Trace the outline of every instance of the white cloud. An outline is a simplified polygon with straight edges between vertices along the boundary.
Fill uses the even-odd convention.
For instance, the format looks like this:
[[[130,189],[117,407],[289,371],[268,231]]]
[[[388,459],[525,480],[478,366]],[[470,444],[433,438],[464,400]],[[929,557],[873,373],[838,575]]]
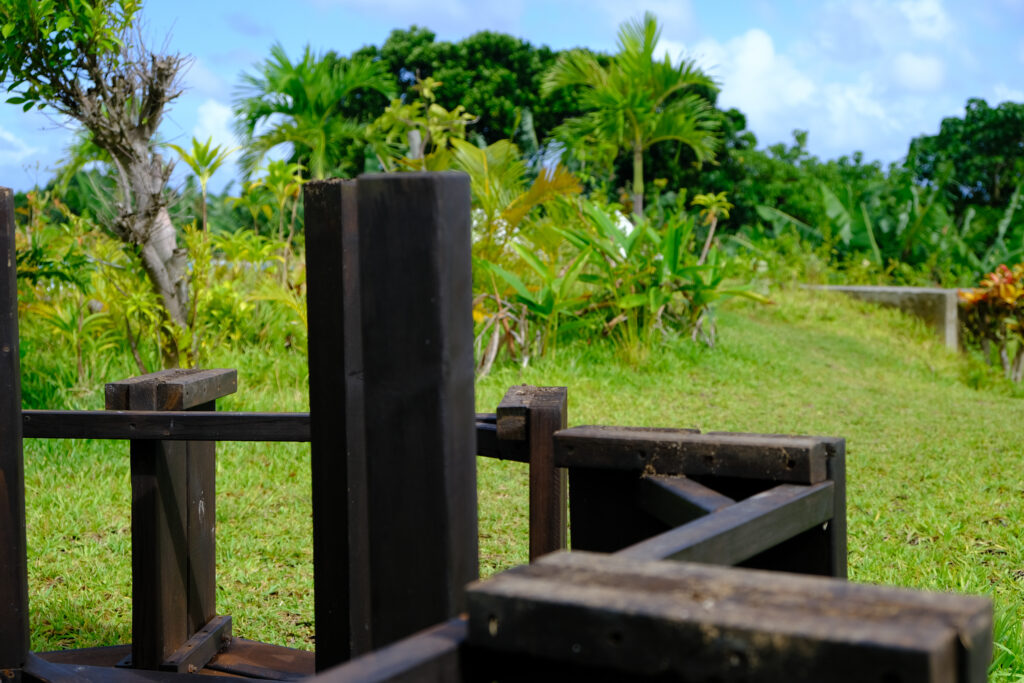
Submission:
[[[207,99],[197,109],[197,122],[193,130],[193,137],[202,142],[212,138],[214,145],[218,145],[225,149],[232,149],[238,146],[239,142],[232,130],[233,113],[229,106],[214,99]]]
[[[761,29],[751,29],[744,34],[727,42],[724,46],[714,41],[703,41],[697,44],[692,53],[705,68],[723,84],[719,102],[722,107],[736,107],[743,111],[753,123],[806,104],[815,93],[816,87],[812,80],[795,66],[788,57],[777,54],[771,37]]]
[[[823,125],[816,125],[812,130],[823,132],[826,144],[832,147],[852,151],[868,144],[882,131],[893,129],[896,125],[885,109],[873,83],[869,78],[863,77],[856,83],[829,83],[823,89],[823,101],[825,112]]]
[[[19,164],[28,158],[40,152],[38,148],[32,147],[25,143],[24,139],[11,133],[5,129],[0,128],[0,165],[10,165]]]
[[[1024,103],[1024,90],[1011,88],[1003,83],[999,83],[994,86],[993,91],[995,102],[1000,103],[1008,101],[1018,103]]]
[[[909,90],[922,91],[933,91],[942,86],[945,75],[945,64],[941,59],[929,56],[923,56],[908,52],[901,52],[893,59],[893,77],[896,83]]]
[[[943,40],[949,36],[953,28],[953,24],[942,5],[941,0],[905,0],[899,3],[899,9],[908,21],[911,34],[916,37],[937,41]]]

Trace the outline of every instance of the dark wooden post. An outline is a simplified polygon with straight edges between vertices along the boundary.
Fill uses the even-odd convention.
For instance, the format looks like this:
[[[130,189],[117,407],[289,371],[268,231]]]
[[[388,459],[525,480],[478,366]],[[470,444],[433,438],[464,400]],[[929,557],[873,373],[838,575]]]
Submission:
[[[26,522],[22,441],[22,426],[15,241],[14,201],[11,189],[0,187],[0,321],[0,675],[9,680],[19,680],[28,656],[29,630],[28,613]]]
[[[497,435],[499,439],[524,440],[528,443],[530,482],[530,560],[567,547],[567,478],[565,469],[555,467],[555,450],[554,433],[567,427],[567,389],[563,387],[535,387],[525,385],[510,387],[497,409]]]
[[[230,617],[216,617],[215,600],[215,442],[138,440],[130,443],[132,494],[133,641],[131,665],[136,668],[187,671],[201,668],[218,649],[221,639],[230,635]],[[237,384],[236,370],[167,370],[105,385],[107,410],[214,410],[216,399],[235,392]]]
[[[311,453],[314,567],[315,585],[314,598],[317,671],[323,670],[370,650],[370,594],[365,462],[363,445],[362,392],[358,240],[355,181],[333,180],[308,182],[304,187],[308,296]]]
[[[353,185],[332,181],[308,184],[305,195],[311,341],[322,324],[327,332],[310,345],[310,366],[314,483],[314,547],[328,550],[315,560],[316,591],[334,593],[330,607],[317,600],[317,666],[320,670],[349,656],[358,633],[366,635],[374,649],[455,615],[464,608],[464,585],[477,576],[477,548],[470,251],[470,201],[468,177],[453,172],[363,176]],[[358,623],[357,586],[363,592],[369,583],[367,621]],[[353,550],[365,541],[369,563],[364,582],[353,578],[365,571]],[[347,463],[326,465],[319,458],[340,458],[344,453]],[[352,610],[345,625],[338,609]],[[348,493],[347,505],[337,502]]]

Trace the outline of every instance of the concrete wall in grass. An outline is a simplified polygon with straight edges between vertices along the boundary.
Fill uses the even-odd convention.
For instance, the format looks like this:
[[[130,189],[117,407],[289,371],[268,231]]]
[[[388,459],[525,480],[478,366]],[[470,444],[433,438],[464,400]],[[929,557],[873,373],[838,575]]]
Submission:
[[[909,314],[919,317],[932,327],[948,348],[956,351],[959,347],[958,289],[886,286],[808,286],[808,288],[842,292],[855,298],[887,306],[895,307]]]

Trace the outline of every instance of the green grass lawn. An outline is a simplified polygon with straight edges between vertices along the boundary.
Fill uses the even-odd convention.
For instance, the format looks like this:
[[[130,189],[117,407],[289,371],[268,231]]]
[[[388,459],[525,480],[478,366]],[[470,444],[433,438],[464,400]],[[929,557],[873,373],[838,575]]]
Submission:
[[[857,581],[986,594],[994,599],[998,616],[995,680],[1024,678],[1024,542],[1019,536],[1024,514],[1024,402],[1014,390],[967,359],[950,352],[919,323],[896,313],[821,292],[775,291],[773,306],[736,303],[719,312],[717,347],[712,350],[675,338],[653,349],[643,366],[629,367],[604,340],[562,345],[556,358],[543,358],[524,369],[502,365],[478,383],[477,409],[492,412],[509,384],[568,385],[570,424],[616,424],[841,436],[847,439],[850,577]],[[127,445],[26,441],[33,649],[127,642],[130,638],[129,487]],[[238,635],[299,647],[311,647],[312,596],[308,448],[295,445],[222,444],[218,464],[218,611],[233,614]],[[526,560],[526,475],[522,465],[480,460],[481,571],[490,573]],[[224,410],[304,410],[305,360],[296,353],[275,359],[263,352],[218,358],[210,365],[239,367],[239,394],[220,403]]]

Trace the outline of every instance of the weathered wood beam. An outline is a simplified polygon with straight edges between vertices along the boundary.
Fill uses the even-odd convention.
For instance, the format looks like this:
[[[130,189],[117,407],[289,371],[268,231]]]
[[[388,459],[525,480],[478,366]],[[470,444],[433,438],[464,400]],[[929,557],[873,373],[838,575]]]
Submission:
[[[819,483],[827,478],[827,440],[816,437],[800,436],[716,433],[702,434],[687,430],[629,427],[579,426],[556,433],[556,465],[563,467],[578,467],[645,471],[649,473],[726,477],[804,484]]]
[[[529,469],[529,497],[530,560],[567,547],[568,491],[568,478],[565,469],[556,467],[554,461],[554,433],[567,427],[567,389],[563,387],[536,387],[524,385],[514,386],[507,391],[497,409],[496,427],[498,439],[508,441],[525,441],[528,447]]]
[[[520,662],[535,657],[540,666],[553,662],[581,667],[599,667],[610,681],[654,677],[658,680],[708,680],[757,683],[861,683],[865,681],[904,681],[984,683],[992,649],[992,603],[985,598],[856,584],[830,578],[674,562],[637,562],[621,556],[577,552],[552,554],[469,587],[469,646],[501,653]]]
[[[0,186],[0,671],[7,679],[18,681],[27,658],[29,638],[26,525],[23,452],[22,447],[21,395],[16,267],[14,204],[13,191]]]
[[[650,475],[640,479],[638,490],[638,504],[640,508],[670,526],[674,527],[682,525],[736,503],[736,501],[687,477],[679,475]]]
[[[734,565],[830,519],[833,511],[834,483],[828,481],[808,486],[782,484],[764,492],[619,551],[618,555],[640,561],[674,559],[725,565]]]

